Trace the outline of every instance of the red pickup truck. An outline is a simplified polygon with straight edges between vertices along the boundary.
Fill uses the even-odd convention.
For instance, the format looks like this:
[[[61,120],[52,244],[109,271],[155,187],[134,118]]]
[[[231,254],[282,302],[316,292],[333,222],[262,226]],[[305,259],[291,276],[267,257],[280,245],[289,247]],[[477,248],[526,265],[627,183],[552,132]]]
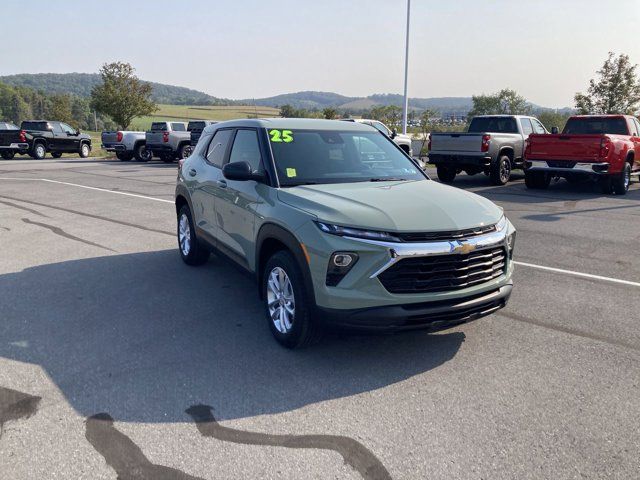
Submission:
[[[603,192],[624,195],[628,190],[631,176],[640,174],[640,123],[634,116],[620,115],[591,115],[589,116],[573,116],[569,118],[562,133],[553,135],[531,134],[525,144],[524,163],[526,187],[534,189],[546,189],[553,177],[561,177],[572,183],[577,182],[589,177],[597,180]]]

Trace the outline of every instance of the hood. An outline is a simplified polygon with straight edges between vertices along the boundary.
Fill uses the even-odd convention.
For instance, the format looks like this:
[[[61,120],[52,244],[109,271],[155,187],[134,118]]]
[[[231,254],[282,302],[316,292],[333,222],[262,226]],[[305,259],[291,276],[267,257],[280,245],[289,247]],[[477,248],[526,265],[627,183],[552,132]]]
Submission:
[[[502,210],[492,202],[476,194],[428,180],[414,181],[371,183],[370,182],[301,186],[282,189],[278,190],[278,197],[282,202],[316,216],[318,220],[328,223],[382,231],[421,232],[458,230],[496,223],[502,216]]]

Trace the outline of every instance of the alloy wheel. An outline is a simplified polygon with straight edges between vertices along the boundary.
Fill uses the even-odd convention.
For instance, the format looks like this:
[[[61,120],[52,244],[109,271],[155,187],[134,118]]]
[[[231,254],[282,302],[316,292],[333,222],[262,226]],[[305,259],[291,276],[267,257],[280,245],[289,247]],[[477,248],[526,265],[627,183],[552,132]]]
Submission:
[[[191,234],[189,220],[186,214],[183,213],[180,217],[179,224],[179,243],[182,254],[186,257],[189,255],[191,248]]]
[[[269,274],[267,282],[267,302],[270,317],[277,331],[283,334],[289,333],[293,326],[295,315],[295,299],[292,284],[285,270],[280,267],[274,267]]]

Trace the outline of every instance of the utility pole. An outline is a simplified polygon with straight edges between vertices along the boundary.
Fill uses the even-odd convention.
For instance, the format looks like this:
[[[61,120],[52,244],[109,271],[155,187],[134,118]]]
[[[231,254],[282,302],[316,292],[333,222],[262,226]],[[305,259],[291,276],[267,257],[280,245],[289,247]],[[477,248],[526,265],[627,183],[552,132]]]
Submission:
[[[95,129],[96,133],[98,131],[97,118],[97,113],[95,109],[94,110],[94,119]]]
[[[402,131],[403,135],[407,133],[408,105],[408,70],[409,48],[409,37],[410,15],[410,6],[411,0],[407,0],[407,14],[406,37],[405,62],[404,92],[404,105],[403,112]]]

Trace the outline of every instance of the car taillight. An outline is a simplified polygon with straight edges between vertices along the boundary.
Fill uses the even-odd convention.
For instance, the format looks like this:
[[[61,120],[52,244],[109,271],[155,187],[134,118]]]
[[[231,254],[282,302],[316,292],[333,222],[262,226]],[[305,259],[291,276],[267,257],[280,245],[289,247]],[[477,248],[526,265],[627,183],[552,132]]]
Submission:
[[[490,143],[491,135],[483,135],[482,140],[481,148],[481,152],[488,152]]]
[[[21,130],[19,133],[19,141],[23,143],[24,143],[27,141],[26,138],[26,132],[25,130]]]
[[[165,131],[164,133],[163,131],[163,141],[164,143],[168,143],[169,141],[169,132]]]
[[[601,139],[600,147],[600,151],[599,155],[601,158],[605,158],[608,156],[611,145],[611,140],[609,137],[605,136]]]
[[[120,131],[118,131],[116,135],[116,140],[117,142],[121,142],[123,138],[123,133]]]

